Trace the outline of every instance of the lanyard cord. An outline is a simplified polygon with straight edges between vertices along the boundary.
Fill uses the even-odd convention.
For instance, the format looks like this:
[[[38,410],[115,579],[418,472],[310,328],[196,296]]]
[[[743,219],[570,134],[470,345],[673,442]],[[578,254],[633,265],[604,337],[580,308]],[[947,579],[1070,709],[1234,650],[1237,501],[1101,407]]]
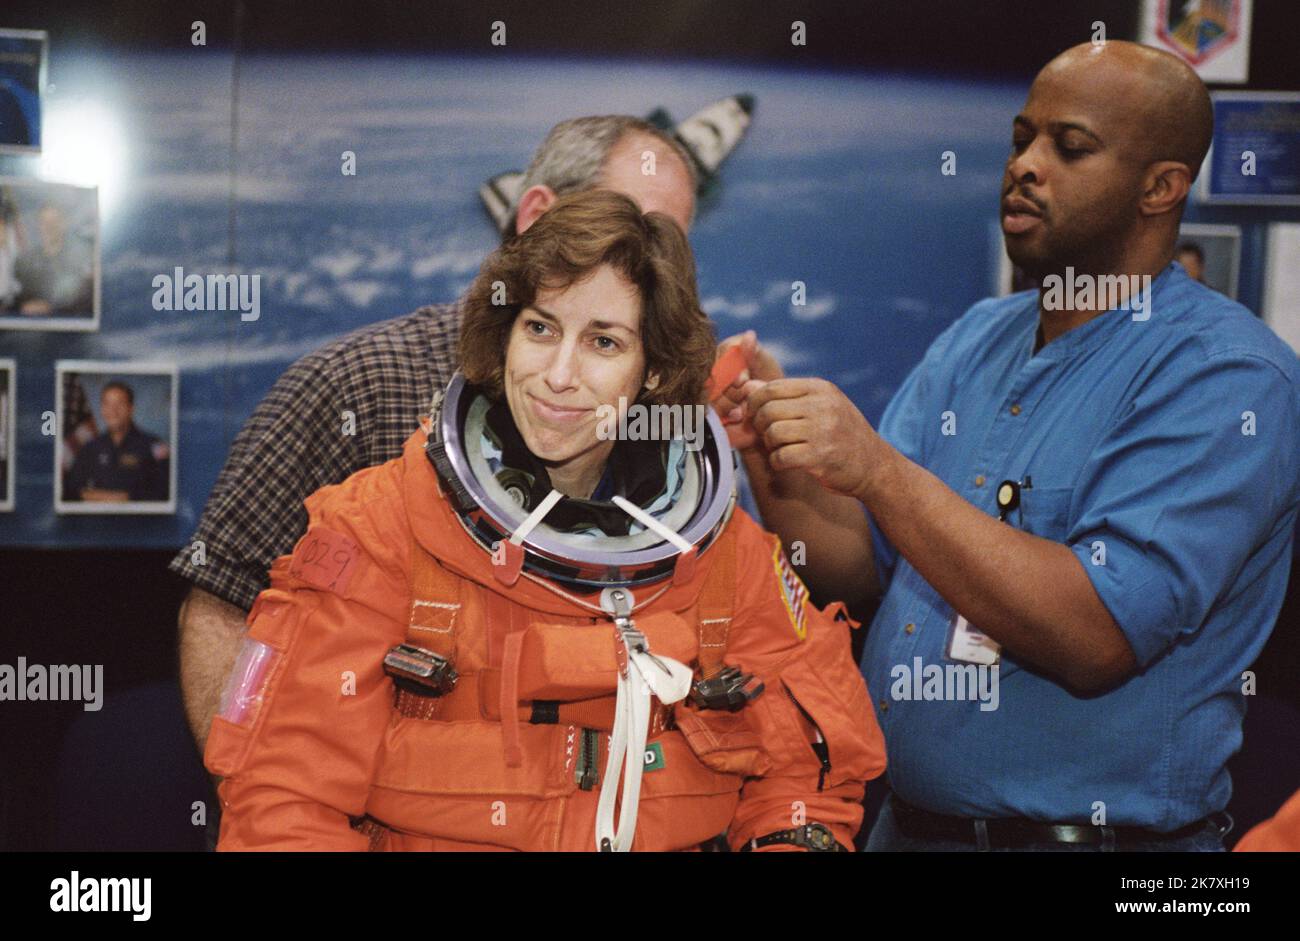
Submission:
[[[634,839],[650,718],[650,704],[652,692],[667,706],[684,699],[691,687],[693,669],[675,660],[651,654],[644,635],[637,631],[630,615],[654,602],[671,588],[671,580],[639,604],[627,604],[632,593],[623,589],[605,589],[616,598],[612,609],[586,601],[521,568],[522,576],[582,609],[613,618],[622,660],[617,682],[614,726],[595,821],[596,846],[599,851],[630,851]],[[693,548],[677,534],[629,502],[616,496],[614,502],[643,524],[683,551]],[[537,527],[562,496],[554,488],[509,538],[515,546],[521,546],[528,534]],[[615,805],[622,791],[619,819],[615,824]]]
[[[613,616],[623,658],[618,678],[614,727],[597,809],[595,827],[596,848],[603,852],[626,852],[631,850],[635,832],[650,717],[650,701],[652,693],[668,706],[685,698],[691,688],[693,669],[671,658],[652,655],[645,638],[635,627],[628,615],[630,609],[624,608]],[[619,821],[614,821],[615,804],[620,792],[619,765],[623,766]]]

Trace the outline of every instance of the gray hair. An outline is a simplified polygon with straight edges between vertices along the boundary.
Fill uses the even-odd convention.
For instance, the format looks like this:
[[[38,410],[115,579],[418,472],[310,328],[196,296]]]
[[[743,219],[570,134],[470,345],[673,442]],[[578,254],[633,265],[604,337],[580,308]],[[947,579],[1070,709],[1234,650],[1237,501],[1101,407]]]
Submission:
[[[545,185],[558,195],[592,188],[598,185],[606,160],[613,149],[627,133],[641,133],[655,138],[670,148],[681,160],[689,175],[693,193],[698,184],[698,175],[692,156],[673,135],[642,119],[625,115],[579,117],[561,122],[552,128],[534,155],[524,175],[519,192],[520,196],[534,185]],[[518,203],[517,199],[511,210],[505,233],[507,237],[514,234]]]

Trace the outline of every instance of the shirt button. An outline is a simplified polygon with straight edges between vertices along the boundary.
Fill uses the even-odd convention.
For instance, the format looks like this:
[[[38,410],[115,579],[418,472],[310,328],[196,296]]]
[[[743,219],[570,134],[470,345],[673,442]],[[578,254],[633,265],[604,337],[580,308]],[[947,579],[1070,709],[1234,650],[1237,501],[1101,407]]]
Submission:
[[[912,634],[915,629],[914,623],[907,623],[904,629],[906,634]]]
[[[986,479],[984,475],[977,475],[974,480],[975,487],[982,487],[984,484]]]
[[[1019,415],[1021,411],[1021,408],[1019,404],[1012,404],[1010,407],[1010,413],[1014,416]]]
[[[889,707],[888,701],[884,699],[880,699],[880,707],[882,711],[887,711]]]

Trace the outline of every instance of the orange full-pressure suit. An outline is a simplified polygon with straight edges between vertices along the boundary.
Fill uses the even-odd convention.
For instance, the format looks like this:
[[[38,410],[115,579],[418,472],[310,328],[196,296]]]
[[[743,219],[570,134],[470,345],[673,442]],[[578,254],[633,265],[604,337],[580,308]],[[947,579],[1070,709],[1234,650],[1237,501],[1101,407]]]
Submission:
[[[507,587],[494,575],[492,557],[462,529],[425,454],[422,429],[407,440],[402,456],[314,493],[306,502],[310,527],[291,555],[274,562],[271,584],[249,613],[249,634],[221,714],[214,719],[204,758],[222,780],[220,850],[591,850],[599,795],[619,669],[613,625],[527,578]],[[848,619],[839,604],[820,611],[811,604],[773,537],[737,510],[716,543],[698,558],[693,576],[636,588],[635,626],[648,638],[650,652],[697,665],[714,656],[762,679],[766,690],[736,712],[654,703],[633,850],[689,850],[723,833],[733,849],[774,831],[820,821],[848,848],[861,823],[864,783],[884,771],[885,749],[863,680],[851,656]],[[391,647],[423,637],[450,650],[459,678],[452,692],[434,699],[398,690],[381,665]],[[710,585],[731,587],[726,616],[706,603]]]

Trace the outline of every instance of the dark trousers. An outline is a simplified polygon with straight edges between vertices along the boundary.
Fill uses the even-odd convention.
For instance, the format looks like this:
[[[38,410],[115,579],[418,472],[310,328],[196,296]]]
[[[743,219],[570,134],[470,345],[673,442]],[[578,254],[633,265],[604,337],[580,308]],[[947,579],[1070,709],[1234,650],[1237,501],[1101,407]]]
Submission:
[[[885,800],[866,845],[866,852],[978,852],[975,842],[922,838],[908,835],[900,828],[895,811],[894,797],[891,793]],[[1223,837],[1227,831],[1208,826],[1196,834],[1176,839],[1145,842],[1127,842],[1116,848],[1125,852],[1224,852]],[[1106,852],[1101,844],[1075,844],[1046,841],[1018,846],[1013,849],[993,847],[990,852]]]

